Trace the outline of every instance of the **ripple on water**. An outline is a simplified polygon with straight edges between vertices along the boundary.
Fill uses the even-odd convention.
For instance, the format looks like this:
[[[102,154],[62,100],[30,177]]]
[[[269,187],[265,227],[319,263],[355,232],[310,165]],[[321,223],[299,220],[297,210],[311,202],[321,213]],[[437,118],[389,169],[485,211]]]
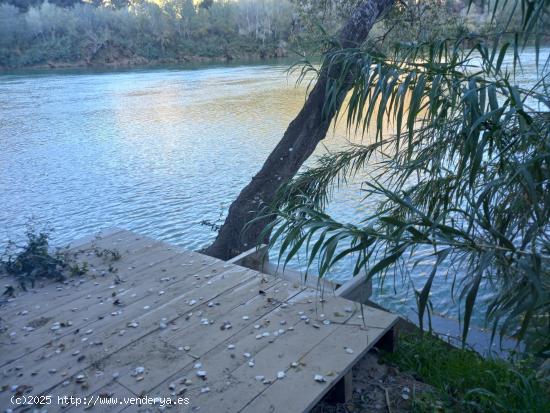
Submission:
[[[0,239],[21,238],[28,217],[34,217],[38,223],[48,222],[55,228],[54,243],[61,245],[102,228],[117,226],[132,230],[191,249],[199,249],[213,240],[215,234],[200,223],[204,220],[216,221],[263,162],[304,102],[304,87],[294,88],[294,79],[287,79],[284,66],[265,65],[194,70],[147,70],[132,72],[69,75],[1,76],[0,81]],[[358,185],[342,190],[329,210],[342,219],[355,222],[370,212],[369,206],[356,204],[361,195]],[[405,310],[415,305],[405,289],[394,291],[390,283],[376,289],[382,300],[394,309]],[[450,302],[447,283],[440,281],[434,285],[433,300],[451,314],[456,315],[456,307]],[[326,142],[329,148],[341,147],[346,143],[344,130],[338,129]],[[341,279],[349,278],[352,266],[349,260],[336,267],[332,276]],[[419,271],[427,271],[428,261]]]

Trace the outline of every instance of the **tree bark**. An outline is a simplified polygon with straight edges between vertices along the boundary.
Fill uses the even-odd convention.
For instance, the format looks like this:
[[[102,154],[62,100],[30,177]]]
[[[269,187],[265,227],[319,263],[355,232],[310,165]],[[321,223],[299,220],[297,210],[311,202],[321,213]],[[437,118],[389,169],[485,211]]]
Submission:
[[[213,244],[203,251],[207,254],[225,260],[229,259],[253,247],[259,241],[259,237],[267,221],[256,221],[243,231],[246,224],[256,217],[261,207],[271,202],[280,186],[290,181],[326,134],[334,116],[352,85],[352,78],[345,83],[332,113],[323,113],[327,81],[330,75],[324,68],[303,107],[295,119],[291,122],[282,139],[268,157],[261,169],[241,192],[228,211],[228,215]],[[351,48],[360,46],[366,39],[374,23],[393,6],[394,0],[366,0],[360,3],[339,33],[338,37],[341,49]]]

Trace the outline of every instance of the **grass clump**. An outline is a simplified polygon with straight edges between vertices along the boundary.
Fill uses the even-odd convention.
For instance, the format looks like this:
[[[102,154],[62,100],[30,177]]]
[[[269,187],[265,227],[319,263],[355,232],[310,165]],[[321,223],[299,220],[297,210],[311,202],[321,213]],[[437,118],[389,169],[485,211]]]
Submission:
[[[405,335],[400,338],[399,349],[394,353],[387,353],[382,356],[383,361],[397,366],[400,370],[412,373],[421,380],[434,388],[434,393],[416,396],[413,404],[415,412],[455,412],[550,412],[550,394],[548,377],[542,378],[532,366],[532,360],[514,361],[507,361],[499,359],[485,359],[472,350],[452,348],[442,341],[431,336]]]

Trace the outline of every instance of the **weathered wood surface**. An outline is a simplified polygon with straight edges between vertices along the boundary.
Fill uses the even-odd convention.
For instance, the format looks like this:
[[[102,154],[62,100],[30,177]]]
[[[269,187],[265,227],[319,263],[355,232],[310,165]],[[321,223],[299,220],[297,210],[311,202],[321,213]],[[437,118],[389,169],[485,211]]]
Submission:
[[[396,322],[397,317],[386,312],[358,305],[327,292],[321,297],[315,289],[199,254],[182,250],[124,230],[116,230],[74,246],[72,251],[80,262],[86,261],[90,267],[89,275],[75,278],[63,284],[46,284],[11,300],[0,308],[0,407],[15,409],[10,402],[11,395],[52,395],[54,401],[46,411],[83,411],[84,407],[69,406],[63,409],[57,403],[57,396],[100,397],[118,398],[122,403],[108,407],[97,405],[85,411],[155,411],[159,407],[129,405],[122,402],[122,397],[141,396],[172,398],[180,396],[189,398],[190,404],[175,411],[198,409],[202,412],[301,412],[310,410]],[[97,251],[116,248],[122,257],[114,262],[98,256]],[[205,381],[196,376],[199,370],[207,371]],[[316,382],[313,377],[318,374],[325,378],[327,382]],[[284,372],[284,378],[276,378],[279,372]]]
[[[367,281],[366,276],[363,271],[361,273],[347,281],[336,290],[336,295],[349,300],[365,304],[369,304],[368,303],[372,295],[372,280]]]

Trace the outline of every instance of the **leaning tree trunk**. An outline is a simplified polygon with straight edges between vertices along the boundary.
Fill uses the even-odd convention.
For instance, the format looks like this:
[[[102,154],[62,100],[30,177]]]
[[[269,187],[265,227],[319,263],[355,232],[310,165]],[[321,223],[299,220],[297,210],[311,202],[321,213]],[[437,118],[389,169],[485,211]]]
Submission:
[[[261,169],[241,192],[228,211],[228,215],[215,240],[204,252],[209,255],[226,260],[256,245],[262,231],[268,221],[257,220],[243,231],[246,224],[256,217],[262,205],[269,204],[273,199],[279,187],[292,179],[304,162],[313,152],[320,141],[325,138],[328,129],[333,118],[351,87],[351,78],[342,88],[336,104],[329,113],[324,112],[326,85],[330,76],[325,67],[320,74],[316,84],[312,90],[297,117],[291,122],[282,139],[268,157]],[[393,6],[394,0],[366,0],[360,3],[339,33],[339,47],[344,48],[356,47],[365,41],[372,27],[379,17]],[[339,71],[336,66],[331,73]]]

